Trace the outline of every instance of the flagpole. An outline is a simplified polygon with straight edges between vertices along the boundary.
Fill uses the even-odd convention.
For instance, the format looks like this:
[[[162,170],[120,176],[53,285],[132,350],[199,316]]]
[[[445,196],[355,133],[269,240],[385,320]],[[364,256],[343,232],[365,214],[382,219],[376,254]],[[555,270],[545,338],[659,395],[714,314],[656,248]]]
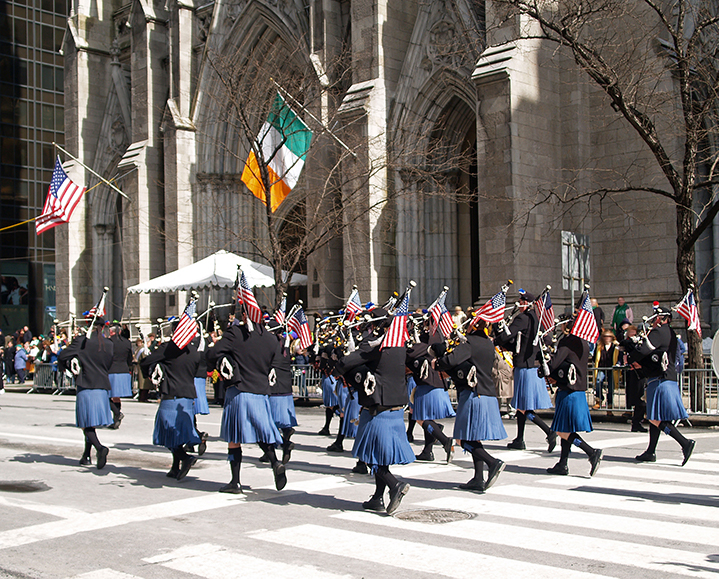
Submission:
[[[59,150],[71,158],[97,177],[108,186],[130,202],[132,200],[118,188],[104,178],[77,158],[75,157],[58,144],[54,142],[52,144]]]
[[[327,131],[330,135],[333,138],[347,151],[357,160],[357,154],[353,151],[338,137],[318,119],[303,105],[298,101],[278,83],[271,76],[270,79],[278,89],[283,93],[299,107],[304,112]]]

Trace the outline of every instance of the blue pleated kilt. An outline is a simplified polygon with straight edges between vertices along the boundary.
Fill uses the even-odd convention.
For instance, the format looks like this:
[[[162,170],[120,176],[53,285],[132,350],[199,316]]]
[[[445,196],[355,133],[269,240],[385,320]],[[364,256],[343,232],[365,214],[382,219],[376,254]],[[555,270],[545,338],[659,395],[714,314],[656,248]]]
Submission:
[[[516,368],[514,371],[514,392],[511,404],[516,410],[531,410],[551,408],[552,402],[547,390],[544,380],[539,377],[536,368]]]
[[[415,460],[415,455],[408,441],[405,429],[403,409],[384,411],[373,417],[367,409],[363,409],[360,414],[360,420],[355,441],[352,450],[353,456],[371,466],[387,466],[395,464],[409,464]]]
[[[194,401],[195,414],[205,415],[209,415],[210,413],[206,392],[206,378],[195,377],[194,381],[196,393],[196,397]]]
[[[131,374],[122,372],[124,373],[109,374],[108,377],[110,381],[111,388],[109,396],[113,398],[124,398],[133,396],[131,380]]]
[[[102,389],[78,389],[76,397],[76,426],[82,428],[98,427],[113,424],[113,418],[109,402],[108,390]]]
[[[463,389],[459,394],[458,405],[453,434],[453,439],[472,441],[501,440],[507,438],[507,434],[503,425],[497,399],[491,396],[478,396],[471,390]]]
[[[344,407],[344,418],[341,432],[339,433],[345,436],[345,438],[355,438],[358,430],[358,425],[354,423],[359,417],[361,407],[358,400],[358,398],[355,394],[354,398],[347,397],[346,403]]]
[[[346,405],[349,398],[349,391],[346,385],[343,383],[339,385],[339,395],[338,393],[339,407],[340,409],[344,409]]]
[[[558,432],[568,433],[579,432],[589,432],[593,431],[591,416],[584,391],[570,391],[561,389],[557,391],[555,412],[551,427],[551,431]]]
[[[278,429],[286,428],[290,428],[298,425],[296,417],[293,395],[289,393],[290,394],[274,395],[269,396],[270,407],[273,420]]]
[[[194,426],[194,411],[193,398],[176,398],[161,401],[156,415],[153,436],[153,444],[171,449],[187,444],[199,444],[201,439]]]
[[[409,401],[410,401],[408,407],[410,412],[413,413],[414,405],[412,395],[412,391],[416,388],[416,383],[412,375],[408,374],[406,378],[407,393]]]
[[[434,388],[425,384],[418,384],[415,389],[413,415],[414,420],[433,420],[446,418],[455,416],[455,412],[453,408],[447,391],[442,388]]]
[[[262,442],[278,445],[282,443],[282,438],[272,418],[269,396],[240,391],[234,386],[226,390],[220,435],[223,440],[229,443],[253,443]]]
[[[336,380],[333,376],[324,376],[321,381],[321,387],[323,395],[323,405],[328,408],[336,407],[340,406],[340,402],[335,392]]]
[[[648,420],[667,421],[673,421],[688,418],[688,415],[682,401],[679,387],[677,382],[668,380],[662,381],[658,378],[652,378],[648,380],[646,387],[646,400],[647,404],[646,413]]]

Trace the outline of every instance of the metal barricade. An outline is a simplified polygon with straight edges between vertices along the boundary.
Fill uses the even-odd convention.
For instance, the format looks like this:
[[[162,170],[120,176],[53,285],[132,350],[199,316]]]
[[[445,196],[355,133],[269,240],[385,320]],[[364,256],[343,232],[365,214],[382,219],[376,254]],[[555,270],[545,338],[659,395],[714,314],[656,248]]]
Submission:
[[[53,369],[53,364],[36,362],[33,378],[33,386],[27,393],[51,391],[53,395],[58,395],[75,389],[74,378],[69,378],[63,373]]]
[[[688,411],[697,414],[719,414],[718,383],[717,377],[711,368],[697,369],[685,369],[679,377],[679,385],[682,395],[683,402]]]
[[[321,387],[322,373],[312,365],[292,365],[292,385],[294,397],[305,400],[314,399],[322,399],[322,392]]]

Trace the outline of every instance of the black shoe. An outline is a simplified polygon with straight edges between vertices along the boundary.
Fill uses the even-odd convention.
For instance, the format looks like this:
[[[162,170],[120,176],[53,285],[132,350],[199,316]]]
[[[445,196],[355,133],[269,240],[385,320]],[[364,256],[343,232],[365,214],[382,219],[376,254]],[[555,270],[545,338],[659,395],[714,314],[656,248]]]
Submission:
[[[285,472],[285,467],[282,463],[278,461],[273,466],[273,471],[275,480],[275,484],[277,491],[282,490],[286,486],[287,482],[287,478]]]
[[[232,483],[228,483],[228,484],[220,488],[219,492],[223,493],[236,494],[243,494],[243,490],[239,484]]]
[[[640,432],[645,433],[648,431],[645,427],[640,424],[642,423],[635,423],[637,424],[632,424],[631,431],[632,432]]]
[[[635,459],[639,462],[656,462],[656,455],[657,454],[646,451],[645,452],[641,454],[636,456]]]
[[[259,462],[264,463],[269,463],[270,461],[270,460],[269,456],[265,453],[258,459]]]
[[[432,451],[430,450],[424,450],[418,455],[416,455],[416,460],[419,461],[434,461],[434,456]]]
[[[206,432],[201,432],[199,433],[202,440],[205,441],[209,438],[209,434]]]
[[[91,457],[88,455],[83,455],[78,463],[82,466],[92,465],[91,464]]]
[[[326,448],[327,452],[339,453],[343,453],[344,449],[342,444],[337,442],[334,442],[334,443],[330,445]]]
[[[487,481],[484,486],[484,490],[489,489],[494,483],[500,474],[504,469],[506,465],[502,460],[497,459],[493,466],[489,468]]]
[[[689,459],[695,447],[695,440],[689,439],[687,444],[682,448],[683,456],[684,457],[681,466],[685,465]]]
[[[444,445],[444,449],[446,453],[446,464],[450,464],[453,458],[454,454],[454,450],[453,441],[452,439],[448,439],[447,443]]]
[[[107,461],[107,457],[109,453],[109,448],[102,446],[97,452],[97,469],[100,470],[105,467]]]
[[[329,428],[325,427],[326,428],[322,428],[318,433],[318,435],[329,436],[330,436],[330,433]]]
[[[516,439],[511,442],[507,444],[507,448],[510,449],[520,450],[524,450],[526,449],[526,445],[524,441]]]
[[[557,441],[557,434],[554,432],[550,432],[549,436],[547,436],[548,450],[547,452],[550,453],[555,449]]]
[[[166,477],[171,478],[177,479],[177,477],[179,473],[179,469],[172,468],[166,473]]]
[[[546,469],[549,474],[559,475],[564,476],[569,474],[568,467],[567,465],[559,462],[552,467]]]
[[[591,466],[589,474],[591,478],[596,472],[601,461],[603,452],[601,449],[595,449],[591,456],[589,457],[589,461]]]
[[[485,483],[481,480],[475,478],[471,478],[467,483],[458,484],[458,488],[465,490],[470,490],[480,492],[485,492]]]
[[[118,416],[114,418],[113,423],[110,427],[112,429],[118,429],[124,417],[124,413],[119,413],[119,415]]]
[[[358,461],[356,465],[351,469],[351,472],[358,474],[368,474],[368,468],[366,464],[360,461]]]
[[[398,509],[403,498],[408,492],[411,486],[407,483],[398,482],[392,490],[390,490],[390,500],[389,504],[386,508],[387,515],[391,515]]]
[[[188,456],[188,458],[181,460],[181,465],[179,471],[177,475],[177,481],[182,480],[186,476],[193,465],[197,462],[197,458],[193,456]]]
[[[293,442],[289,442],[289,443],[283,446],[283,452],[281,461],[284,466],[290,461],[291,455],[292,450],[295,448],[295,444]]]
[[[385,508],[384,501],[382,496],[378,497],[371,497],[369,500],[362,503],[362,509],[378,512],[385,512]]]
[[[206,452],[207,446],[205,439],[202,439],[201,443],[198,445],[197,454],[199,456],[201,456]]]

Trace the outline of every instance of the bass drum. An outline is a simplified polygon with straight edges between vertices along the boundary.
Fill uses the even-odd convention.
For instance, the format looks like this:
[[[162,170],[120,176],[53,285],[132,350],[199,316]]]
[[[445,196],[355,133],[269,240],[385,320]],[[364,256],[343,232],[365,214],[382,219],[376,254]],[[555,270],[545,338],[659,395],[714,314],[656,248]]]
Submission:
[[[719,329],[714,336],[711,348],[711,359],[712,367],[717,378],[719,378]]]

